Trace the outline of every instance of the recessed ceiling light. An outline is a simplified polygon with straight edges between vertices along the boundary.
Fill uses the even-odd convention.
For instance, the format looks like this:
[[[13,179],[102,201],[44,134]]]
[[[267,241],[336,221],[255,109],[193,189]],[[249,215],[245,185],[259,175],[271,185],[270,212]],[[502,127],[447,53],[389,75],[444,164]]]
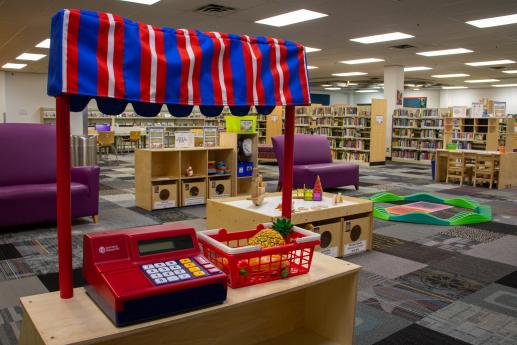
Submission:
[[[307,69],[316,69],[319,67],[315,66],[311,66],[309,65],[308,64]]]
[[[50,45],[51,41],[48,37],[48,39],[46,39],[37,44],[35,47],[40,48],[48,48],[46,49],[50,48]]]
[[[380,62],[385,61],[384,59],[374,58],[362,58],[364,59],[360,59],[350,60],[340,61],[340,63],[348,64],[352,65],[357,64],[362,64]]]
[[[478,67],[481,66],[488,66],[495,65],[508,64],[512,64],[516,62],[512,60],[493,60],[491,61],[485,61],[475,62],[465,63],[466,65]]]
[[[517,23],[517,14],[511,14],[513,15],[508,15],[488,18],[470,21],[468,21],[465,23],[475,26],[479,28],[486,28],[490,27],[506,25],[513,24]]]
[[[333,85],[329,84],[322,84],[321,87],[330,87]]]
[[[480,79],[478,80],[465,80],[466,83],[480,83],[497,82],[501,80],[496,79]]]
[[[438,56],[451,55],[459,54],[472,53],[473,51],[468,49],[462,48],[456,48],[452,49],[440,50],[433,51],[419,52],[415,54],[430,57]]]
[[[375,93],[380,91],[373,89],[364,89],[362,90],[358,90],[354,92],[361,93]]]
[[[329,90],[341,90],[341,88],[339,87],[327,87],[324,89]]]
[[[404,84],[404,86],[411,87],[415,87],[415,84],[413,84],[407,83],[409,84]]]
[[[281,27],[293,24],[302,22],[316,19],[328,16],[329,15],[317,12],[304,9],[299,10],[290,12],[268,18],[256,21],[254,22],[256,23],[274,26],[277,27]]]
[[[394,33],[389,33],[376,35],[350,39],[350,41],[366,44],[369,44],[381,42],[397,40],[412,38],[415,36],[399,32],[392,32]]]
[[[448,74],[436,75],[432,75],[433,78],[453,78],[462,77],[466,77],[470,76],[469,74],[461,73],[456,73],[454,74]]]
[[[510,74],[517,74],[517,70],[505,70],[507,71],[502,71],[503,73]]]
[[[494,87],[517,87],[517,83],[513,83],[515,84],[505,84],[491,85]]]
[[[356,83],[351,83],[339,82],[341,83],[336,83],[337,86],[342,87],[346,87],[359,85]]]
[[[314,48],[306,46],[304,48],[306,53],[309,53],[321,51],[322,50],[318,48]]]
[[[469,87],[465,86],[443,86],[442,89],[466,89]]]
[[[421,66],[417,66],[415,67],[405,67],[404,70],[406,72],[417,71],[430,70],[433,68]]]
[[[11,63],[7,63],[3,65],[2,68],[9,69],[21,69],[27,66],[27,64]]]
[[[24,53],[20,55],[15,59],[20,60],[36,61],[40,60],[46,56],[45,54],[36,54],[28,53]]]
[[[341,73],[335,73],[331,75],[341,77],[350,76],[355,76],[366,75],[369,73],[361,72],[345,72]]]
[[[120,0],[122,1],[135,3],[148,5],[152,5],[160,1],[161,0]]]
[[[413,91],[419,91],[422,89],[418,88],[414,88]]]

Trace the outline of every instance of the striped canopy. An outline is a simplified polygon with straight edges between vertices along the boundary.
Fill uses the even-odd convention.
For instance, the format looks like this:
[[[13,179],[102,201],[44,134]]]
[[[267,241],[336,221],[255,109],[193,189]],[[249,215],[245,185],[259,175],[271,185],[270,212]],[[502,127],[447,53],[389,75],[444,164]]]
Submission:
[[[64,9],[55,14],[52,20],[48,88],[49,96],[70,95],[71,111],[82,111],[92,98],[96,99],[98,107],[103,113],[115,115],[124,111],[128,103],[132,103],[134,110],[141,116],[156,116],[165,104],[172,115],[185,116],[190,114],[194,105],[198,105],[205,116],[215,116],[220,114],[224,106],[229,106],[232,113],[236,115],[247,114],[251,106],[255,106],[259,113],[268,114],[277,105],[306,105],[310,103],[308,77],[304,48],[298,43],[266,37],[253,37],[222,33],[160,27],[135,22],[113,14],[70,9]]]

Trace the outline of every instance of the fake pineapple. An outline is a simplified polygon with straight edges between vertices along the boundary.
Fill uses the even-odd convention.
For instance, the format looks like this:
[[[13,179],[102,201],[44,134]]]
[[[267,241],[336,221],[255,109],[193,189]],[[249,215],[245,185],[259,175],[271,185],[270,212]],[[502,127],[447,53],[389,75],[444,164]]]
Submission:
[[[266,228],[260,231],[248,240],[248,245],[260,245],[262,248],[266,248],[285,244],[285,240],[280,233],[273,229]]]
[[[292,231],[293,225],[289,219],[281,217],[276,219],[273,223],[273,229],[277,231],[282,237],[286,238]]]

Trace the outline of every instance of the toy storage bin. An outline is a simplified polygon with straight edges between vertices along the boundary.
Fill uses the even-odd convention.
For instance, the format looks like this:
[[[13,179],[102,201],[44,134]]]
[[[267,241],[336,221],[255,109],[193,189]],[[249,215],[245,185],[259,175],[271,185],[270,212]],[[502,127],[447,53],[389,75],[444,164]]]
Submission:
[[[229,286],[233,288],[248,286],[307,273],[309,272],[315,247],[320,244],[320,235],[298,227],[294,225],[292,233],[287,237],[285,245],[266,248],[262,248],[258,245],[248,245],[248,240],[271,223],[259,224],[256,229],[229,233],[224,229],[217,229],[198,232],[198,238],[204,254],[210,261],[227,274]]]

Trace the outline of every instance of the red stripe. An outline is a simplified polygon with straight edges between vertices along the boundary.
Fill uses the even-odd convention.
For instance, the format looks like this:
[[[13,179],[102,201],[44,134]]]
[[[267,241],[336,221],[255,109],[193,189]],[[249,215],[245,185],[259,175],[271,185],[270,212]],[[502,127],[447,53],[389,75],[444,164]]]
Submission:
[[[280,47],[280,59],[281,69],[283,73],[283,91],[285,100],[287,105],[292,104],[292,96],[291,91],[289,85],[289,76],[290,76],[289,72],[289,68],[287,62],[287,47],[285,44],[284,40],[278,40]]]
[[[228,105],[235,105],[234,98],[233,82],[232,73],[230,55],[230,40],[227,33],[221,33],[221,36],[225,45],[225,50],[223,58],[223,62],[224,78],[226,90],[227,98]]]
[[[140,78],[140,100],[143,102],[150,102],[150,90],[151,68],[151,55],[149,43],[149,32],[147,27],[144,23],[139,23],[139,32],[141,44],[141,55]]]
[[[70,10],[69,17],[67,39],[67,93],[77,94],[78,90],[78,47],[77,45],[79,29],[80,19],[80,12],[77,10]]]
[[[199,42],[199,38],[195,30],[189,30],[191,47],[195,58],[195,62],[192,79],[193,89],[193,100],[194,104],[201,104],[200,87],[200,76],[202,60],[202,51]]]
[[[253,93],[253,63],[250,48],[248,44],[247,38],[241,35],[241,39],[243,47],[243,51],[244,63],[246,74],[247,104],[254,104]]]
[[[181,60],[181,65],[180,88],[180,98],[179,100],[180,104],[188,104],[188,77],[190,62],[188,54],[186,50],[186,39],[182,30],[177,30],[177,45]]]
[[[256,38],[251,38],[252,49],[253,49],[257,63],[257,90],[258,100],[260,105],[264,105],[265,103],[265,95],[264,88],[262,82],[262,54],[260,48],[258,47],[258,43]]]
[[[123,73],[124,57],[124,22],[122,17],[114,15],[115,26],[114,39],[114,53],[113,62],[115,82],[115,87],[114,94],[115,98],[123,99],[125,96],[125,82]]]
[[[161,28],[157,27],[154,27],[155,35],[155,46],[157,57],[157,71],[156,94],[156,103],[164,103],[165,98],[166,82],[167,75],[166,74],[167,71],[166,66],[166,58],[164,50],[164,34]]]
[[[303,95],[304,103],[307,104],[309,103],[309,92],[307,82],[308,78],[307,77],[304,55],[304,50],[303,46],[299,45],[298,46],[298,53],[299,73],[299,77],[301,85],[301,87]]]
[[[221,49],[221,45],[217,37],[212,33],[206,33],[211,39],[213,43],[214,47],[211,70],[214,98],[214,105],[222,105],[222,92],[220,83],[219,78],[219,71],[218,66],[219,56]]]
[[[281,98],[279,90],[280,89],[279,84],[279,78],[278,71],[276,67],[276,48],[273,39],[269,38],[266,40],[268,40],[270,51],[270,69],[273,77],[274,91],[276,104],[282,104],[281,102]]]
[[[99,31],[98,38],[97,55],[98,77],[98,95],[105,97],[108,95],[108,89],[109,77],[107,65],[108,31],[109,33],[109,21],[108,17],[106,13],[99,13]]]

